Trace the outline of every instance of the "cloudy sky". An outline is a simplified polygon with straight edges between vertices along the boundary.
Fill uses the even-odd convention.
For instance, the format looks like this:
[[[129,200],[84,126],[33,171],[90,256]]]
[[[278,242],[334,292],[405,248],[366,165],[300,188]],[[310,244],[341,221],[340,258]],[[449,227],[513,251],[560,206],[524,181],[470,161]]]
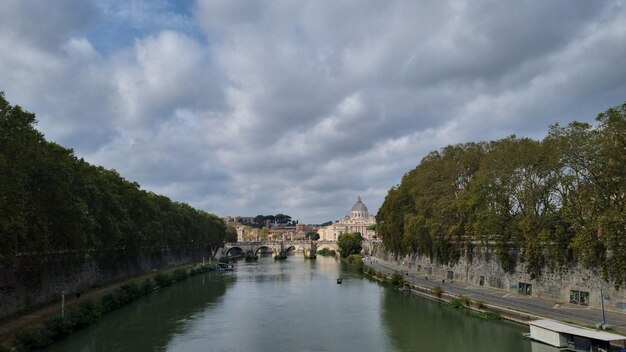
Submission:
[[[541,138],[553,122],[592,121],[597,113],[626,101],[626,2],[577,0],[531,1],[390,1],[368,0],[259,1],[71,0],[1,0],[0,5],[0,89],[9,101],[37,114],[40,129],[48,139],[74,149],[78,157],[117,170],[127,179],[139,182],[144,188],[223,216],[286,213],[303,222],[319,223],[345,215],[359,194],[374,214],[390,188],[398,183],[403,174],[416,166],[426,153],[452,143],[498,139],[511,134]]]

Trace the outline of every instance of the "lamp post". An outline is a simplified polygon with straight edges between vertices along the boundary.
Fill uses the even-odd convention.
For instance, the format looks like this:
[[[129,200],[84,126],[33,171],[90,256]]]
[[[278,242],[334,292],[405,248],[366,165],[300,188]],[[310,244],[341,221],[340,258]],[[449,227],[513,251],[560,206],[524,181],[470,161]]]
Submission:
[[[64,319],[64,314],[65,298],[65,293],[66,292],[62,291],[62,295],[61,310],[61,318]]]

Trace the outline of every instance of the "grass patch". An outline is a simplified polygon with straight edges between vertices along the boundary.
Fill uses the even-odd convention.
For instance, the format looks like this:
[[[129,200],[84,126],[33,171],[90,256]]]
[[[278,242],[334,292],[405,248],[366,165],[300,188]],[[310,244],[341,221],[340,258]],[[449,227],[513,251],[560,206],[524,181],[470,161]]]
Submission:
[[[464,308],[464,304],[458,299],[454,299],[452,300],[446,304],[449,308],[458,309]]]
[[[501,315],[499,313],[491,312],[481,312],[478,314],[480,318],[487,320],[497,320],[501,319]]]

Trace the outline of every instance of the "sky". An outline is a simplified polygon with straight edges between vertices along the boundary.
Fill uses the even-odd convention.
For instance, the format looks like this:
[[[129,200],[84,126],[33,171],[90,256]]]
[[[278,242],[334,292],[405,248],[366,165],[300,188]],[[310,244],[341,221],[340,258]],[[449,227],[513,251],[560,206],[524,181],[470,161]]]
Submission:
[[[304,223],[320,223],[345,216],[359,195],[374,215],[388,191],[429,152],[450,144],[501,139],[510,135],[543,139],[550,124],[577,121],[593,122],[597,113],[626,102],[626,1],[552,0],[509,1],[277,0],[268,1],[64,0],[1,0],[0,5],[0,87],[8,101],[36,114],[40,131],[49,139],[75,151],[76,156],[111,169],[148,190],[221,216],[249,216],[285,213]]]

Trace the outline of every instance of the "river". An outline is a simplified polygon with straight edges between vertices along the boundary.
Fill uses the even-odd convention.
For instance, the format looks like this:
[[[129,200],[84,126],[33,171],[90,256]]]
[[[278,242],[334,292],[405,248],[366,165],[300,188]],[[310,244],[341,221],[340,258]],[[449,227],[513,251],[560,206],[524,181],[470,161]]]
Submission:
[[[155,292],[103,317],[100,322],[51,347],[49,351],[77,351],[84,352],[107,351],[166,351],[170,352],[217,351],[479,351],[527,352],[538,349],[521,336],[529,328],[508,322],[482,320],[469,311],[448,308],[439,303],[384,287],[351,270],[335,258],[319,257],[315,260],[304,260],[301,254],[296,254],[283,261],[276,261],[270,256],[263,256],[255,263],[239,262],[236,271],[224,274],[212,273],[197,276]],[[335,282],[338,277],[344,278],[341,286]]]

